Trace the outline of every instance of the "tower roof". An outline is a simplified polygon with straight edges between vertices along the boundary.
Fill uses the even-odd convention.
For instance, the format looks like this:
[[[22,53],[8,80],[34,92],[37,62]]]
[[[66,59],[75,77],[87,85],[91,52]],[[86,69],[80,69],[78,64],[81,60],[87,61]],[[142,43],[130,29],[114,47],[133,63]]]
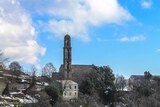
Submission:
[[[65,37],[65,39],[70,39],[70,35],[68,34],[66,34]]]

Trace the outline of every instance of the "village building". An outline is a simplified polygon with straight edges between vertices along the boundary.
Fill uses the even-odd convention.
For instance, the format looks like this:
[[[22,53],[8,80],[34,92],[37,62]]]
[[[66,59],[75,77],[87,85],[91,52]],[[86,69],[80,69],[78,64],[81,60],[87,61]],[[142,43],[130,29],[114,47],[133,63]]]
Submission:
[[[70,100],[78,98],[78,84],[75,82],[71,80],[58,80],[59,83],[61,83],[62,91],[63,95],[62,93],[63,100]]]
[[[135,86],[140,86],[142,82],[143,84],[146,79],[144,75],[131,75],[129,79],[128,80],[128,84],[127,82],[128,88],[129,91],[134,89],[132,88]],[[152,83],[153,83],[160,80],[160,76],[158,75],[152,75],[149,81]]]

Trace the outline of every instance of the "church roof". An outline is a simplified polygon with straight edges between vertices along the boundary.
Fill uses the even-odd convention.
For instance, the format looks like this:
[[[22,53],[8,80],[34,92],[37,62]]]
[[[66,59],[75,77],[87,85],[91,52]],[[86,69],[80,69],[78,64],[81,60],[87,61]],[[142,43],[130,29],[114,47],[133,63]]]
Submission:
[[[73,64],[75,65],[71,65],[72,71],[72,72],[76,72],[80,70],[83,71],[81,72],[93,70],[94,66],[95,65],[83,65]],[[60,69],[63,68],[63,63],[60,67]]]
[[[88,73],[93,70],[94,66],[92,65],[72,65],[71,67],[72,69],[73,74],[74,73],[79,73],[77,72],[82,73]]]
[[[71,66],[72,70],[71,73],[72,71],[72,77],[83,77],[87,75],[85,74],[87,74],[94,70],[94,65],[73,65]]]
[[[94,65],[79,65],[75,64],[77,65],[71,65],[72,78],[73,77],[81,77],[86,76],[86,74],[91,72],[91,71],[95,70],[94,67]],[[62,69],[63,71],[63,63],[60,68],[60,73]]]
[[[87,71],[93,70],[93,65],[72,65],[71,68],[72,66],[72,71],[74,71],[75,72],[80,70],[84,72]]]

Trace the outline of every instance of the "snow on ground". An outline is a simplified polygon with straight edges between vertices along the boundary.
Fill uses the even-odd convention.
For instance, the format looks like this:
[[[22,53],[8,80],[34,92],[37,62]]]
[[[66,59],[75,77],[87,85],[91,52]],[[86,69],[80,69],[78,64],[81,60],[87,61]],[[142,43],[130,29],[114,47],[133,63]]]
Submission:
[[[46,82],[36,82],[36,85],[42,85],[47,86],[50,85]]]
[[[33,97],[32,97],[29,95],[25,95],[25,97],[21,98],[16,97],[21,103],[26,104],[33,103],[37,103],[39,101]]]
[[[29,95],[25,95],[21,92],[10,92],[10,93],[12,97],[6,96],[0,96],[1,99],[8,100],[19,100],[21,103],[26,104],[32,103],[36,103],[39,101],[33,97],[32,97]],[[14,97],[14,95],[18,95],[16,94],[20,94],[24,96],[20,98],[21,97]],[[4,102],[0,102],[0,104],[2,103]]]

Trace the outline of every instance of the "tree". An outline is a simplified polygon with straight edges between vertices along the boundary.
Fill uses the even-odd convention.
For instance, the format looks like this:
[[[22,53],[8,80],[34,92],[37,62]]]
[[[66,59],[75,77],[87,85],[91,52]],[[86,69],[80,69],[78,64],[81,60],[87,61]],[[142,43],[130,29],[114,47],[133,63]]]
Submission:
[[[134,91],[137,95],[138,96],[145,97],[149,97],[152,93],[153,90],[152,83],[150,80],[152,76],[152,73],[151,75],[149,71],[145,71],[144,73],[144,77],[143,75],[142,77],[138,79],[139,78],[136,79],[135,77],[135,80],[130,84],[133,86],[133,90],[131,91]]]
[[[103,66],[98,68],[98,72],[101,73],[101,79],[104,83],[102,87],[99,91],[99,92],[104,104],[109,105],[112,107],[113,107],[115,102],[117,101],[118,97],[115,95],[117,94],[115,85],[114,83],[115,77],[112,70],[109,66]]]
[[[47,95],[51,97],[50,103],[52,106],[55,105],[59,98],[60,94],[59,90],[53,85],[49,85],[51,86],[46,86],[45,89],[45,93],[46,91]]]
[[[127,103],[128,105],[128,107],[160,107],[160,90],[159,83],[160,85],[160,80],[159,76],[153,76],[152,78],[152,74],[148,71],[145,71],[143,76],[137,76],[137,77],[135,76],[133,80],[132,78],[132,82],[130,82],[132,87],[133,87],[129,94],[125,94],[127,95],[124,97],[123,97]]]
[[[87,75],[88,78],[82,81],[81,85],[80,86],[80,92],[83,92],[81,93],[91,95],[95,93],[95,92],[98,93],[98,94],[100,98],[103,102],[103,103],[107,105],[114,106],[114,102],[118,101],[116,100],[118,99],[116,90],[114,82],[115,78],[112,70],[109,66],[96,67],[95,65],[95,71],[93,71]]]
[[[123,91],[126,86],[126,81],[123,75],[119,76],[120,75],[117,75],[115,80],[115,84],[118,91],[119,90]]]
[[[22,71],[22,66],[16,61],[14,61],[10,63],[9,68],[14,71]]]
[[[50,78],[52,77],[52,73],[55,72],[56,72],[56,68],[54,67],[52,63],[47,63],[42,70],[42,76],[46,76]]]
[[[87,80],[83,80],[80,86],[80,92],[83,92],[81,93],[86,94],[91,95],[93,91],[94,87],[94,83],[89,79],[85,79]]]
[[[152,75],[149,71],[145,71],[144,74],[145,79],[150,80],[152,76]]]
[[[13,75],[19,77],[21,75],[22,71],[22,67],[18,62],[14,61],[10,63],[9,67],[12,72],[10,73]]]
[[[25,90],[23,92],[26,94],[31,88],[35,86],[36,82],[36,81],[35,75],[37,70],[34,65],[31,69],[32,74],[31,78],[32,77],[29,87]]]

